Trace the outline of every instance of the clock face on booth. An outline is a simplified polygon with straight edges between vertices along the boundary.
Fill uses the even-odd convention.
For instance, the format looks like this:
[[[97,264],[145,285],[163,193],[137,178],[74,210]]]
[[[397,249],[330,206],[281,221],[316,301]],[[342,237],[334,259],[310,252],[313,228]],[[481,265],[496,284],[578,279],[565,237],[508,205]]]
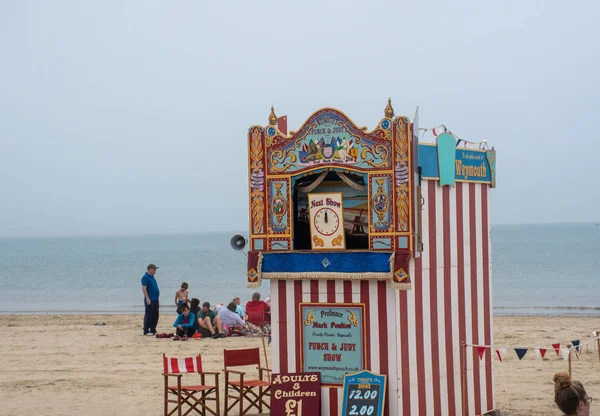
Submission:
[[[311,246],[312,250],[345,250],[345,235],[343,211],[343,194],[340,192],[326,192],[322,193],[308,193],[308,205],[310,229]]]
[[[334,210],[330,208],[325,207],[318,210],[314,217],[314,226],[316,231],[324,236],[330,236],[334,234],[339,228],[340,222],[338,214]]]

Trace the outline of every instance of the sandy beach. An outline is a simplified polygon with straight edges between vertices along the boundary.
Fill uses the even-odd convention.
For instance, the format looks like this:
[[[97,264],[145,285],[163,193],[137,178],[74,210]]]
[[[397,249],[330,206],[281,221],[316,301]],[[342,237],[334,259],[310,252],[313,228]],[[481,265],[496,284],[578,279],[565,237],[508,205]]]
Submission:
[[[0,415],[27,414],[52,415],[82,414],[91,415],[162,415],[162,353],[177,356],[201,353],[206,371],[218,371],[222,370],[222,350],[259,346],[263,359],[261,338],[230,338],[215,340],[176,342],[141,336],[141,315],[3,315],[0,319]],[[553,373],[567,369],[569,364],[550,350],[542,362],[531,349],[521,362],[513,350],[508,349],[503,364],[494,359],[496,399],[497,408],[505,415],[561,415],[553,403]],[[557,341],[563,344],[573,339],[590,340],[592,330],[600,329],[600,320],[592,318],[554,317],[495,317],[495,345],[513,347],[549,346]],[[596,344],[584,347],[579,360],[573,360],[573,376],[584,383],[590,396],[600,398],[600,366]],[[159,332],[171,332],[171,316],[161,316]],[[103,326],[94,326],[95,322],[107,324]]]

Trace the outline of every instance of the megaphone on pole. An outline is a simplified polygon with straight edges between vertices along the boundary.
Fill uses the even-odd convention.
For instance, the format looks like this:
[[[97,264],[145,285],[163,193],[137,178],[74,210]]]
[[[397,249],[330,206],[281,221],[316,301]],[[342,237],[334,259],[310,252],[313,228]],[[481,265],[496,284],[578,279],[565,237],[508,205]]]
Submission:
[[[243,249],[247,246],[248,242],[248,240],[244,236],[240,234],[236,234],[231,238],[230,243],[231,248],[235,251],[242,251],[242,253],[246,255],[246,253],[243,253]]]

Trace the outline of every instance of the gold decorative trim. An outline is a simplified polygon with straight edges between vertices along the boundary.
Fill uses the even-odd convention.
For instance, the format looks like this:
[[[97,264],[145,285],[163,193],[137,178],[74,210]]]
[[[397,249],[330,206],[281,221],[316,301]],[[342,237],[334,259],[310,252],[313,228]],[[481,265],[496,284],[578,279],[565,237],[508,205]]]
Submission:
[[[357,327],[359,326],[359,322],[355,313],[350,310],[347,310],[347,312],[349,312],[348,320],[353,326]]]
[[[348,116],[345,112],[333,107],[323,107],[311,113],[300,125],[300,128],[297,130],[289,130],[287,135],[283,135],[278,129],[278,137],[279,137],[285,140],[289,140],[297,133],[318,113],[324,111],[330,110],[338,113],[345,117],[355,128],[363,134],[367,135],[371,135],[378,130],[382,130],[379,124],[376,127],[369,131],[367,126],[360,126],[354,122],[354,120]],[[402,119],[408,120],[408,118],[403,116]]]
[[[272,150],[270,158],[271,170],[274,172],[284,172],[295,164],[297,157],[295,153],[296,147],[294,146],[286,151],[282,150]],[[280,168],[277,168],[276,163],[279,158],[282,164],[288,157],[290,161]]]
[[[251,206],[252,230],[254,235],[264,233],[264,213],[265,215],[264,195],[266,184],[266,180],[263,180],[263,190],[261,191],[258,187],[251,190]],[[261,136],[259,129],[255,128],[251,136],[250,152],[251,160],[251,173],[260,173],[265,174],[263,162],[264,151],[263,150]]]
[[[272,126],[276,126],[277,124],[277,117],[274,111],[274,106],[271,106],[271,111],[269,117],[269,125]]]
[[[385,167],[389,167],[389,164],[387,160],[388,154],[388,148],[384,145],[376,144],[369,147],[364,148],[361,153],[361,157],[363,158],[365,162],[371,166],[376,168]],[[377,164],[366,158],[367,154],[371,154],[373,158],[379,157],[381,155],[382,162]]]
[[[391,96],[388,100],[388,103],[386,107],[385,108],[384,113],[385,117],[390,118],[394,117],[394,110],[391,103]]]
[[[409,168],[408,181],[396,187],[396,201],[398,221],[401,230],[405,231],[409,231],[409,221],[410,213],[409,208],[410,204],[409,198],[410,170],[408,152],[408,141],[406,133],[406,126],[402,119],[397,121],[396,148],[396,162],[401,166],[405,166]]]

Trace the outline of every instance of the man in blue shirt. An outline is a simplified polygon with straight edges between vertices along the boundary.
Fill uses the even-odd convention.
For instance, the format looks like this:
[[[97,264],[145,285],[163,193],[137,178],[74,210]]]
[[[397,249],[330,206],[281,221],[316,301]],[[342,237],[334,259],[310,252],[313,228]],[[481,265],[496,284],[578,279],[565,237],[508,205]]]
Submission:
[[[158,268],[155,264],[149,264],[147,267],[147,271],[141,279],[142,291],[144,295],[145,314],[144,317],[143,331],[144,335],[155,335],[159,316],[159,296],[160,292],[156,280],[154,276]]]

